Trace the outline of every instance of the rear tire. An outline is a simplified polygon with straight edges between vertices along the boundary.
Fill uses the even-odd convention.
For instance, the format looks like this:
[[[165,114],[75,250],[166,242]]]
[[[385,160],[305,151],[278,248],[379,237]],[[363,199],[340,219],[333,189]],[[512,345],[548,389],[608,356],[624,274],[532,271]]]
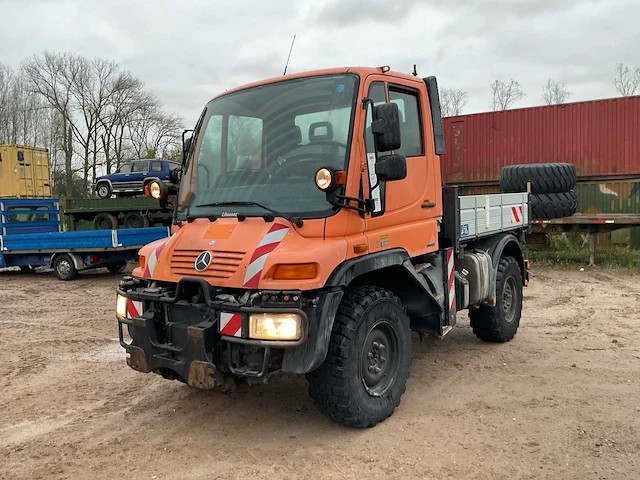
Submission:
[[[72,258],[67,254],[57,256],[53,264],[53,268],[55,272],[59,279],[64,281],[71,280],[77,277],[78,271],[73,262]]]
[[[319,368],[307,374],[309,393],[317,408],[335,422],[352,427],[371,427],[389,417],[398,405],[405,390],[411,364],[412,348],[410,321],[400,301],[393,293],[381,288],[369,286],[358,286],[347,291],[339,307],[334,323],[326,359]]]
[[[575,187],[577,178],[576,171],[574,165],[570,163],[539,163],[535,164],[508,165],[502,168],[500,176],[500,187],[503,192],[508,193],[527,192],[527,183],[531,182],[531,193],[538,193],[542,194],[567,192]]]
[[[123,222],[123,226],[126,228],[140,228],[149,226],[149,219],[145,216],[144,216],[139,212],[130,212],[125,215]]]
[[[106,182],[104,182],[99,184],[96,188],[96,192],[99,198],[109,198],[112,194],[112,187]]]
[[[577,197],[574,190],[562,193],[540,194],[530,194],[530,201],[532,216],[535,219],[545,219],[569,217],[575,214],[577,210]]]
[[[116,216],[112,214],[104,212],[96,214],[93,221],[95,229],[107,229],[109,230],[118,228],[118,220]]]
[[[523,279],[519,264],[514,257],[504,256],[499,262],[496,280],[496,306],[483,306],[469,311],[470,322],[473,331],[476,336],[484,341],[502,343],[507,342],[515,336],[520,323],[523,295]]]

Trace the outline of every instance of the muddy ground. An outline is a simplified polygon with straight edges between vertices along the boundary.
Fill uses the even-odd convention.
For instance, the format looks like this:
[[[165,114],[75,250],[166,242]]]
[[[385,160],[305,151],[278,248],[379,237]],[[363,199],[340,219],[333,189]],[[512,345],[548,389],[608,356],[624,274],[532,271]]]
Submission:
[[[234,394],[199,391],[182,384],[130,370],[116,338],[114,287],[120,276],[102,273],[83,274],[74,282],[61,282],[51,273],[0,272],[0,478],[117,478],[156,479],[179,478],[324,478],[581,479],[640,479],[640,273],[591,269],[584,272],[574,269],[534,268],[531,285],[525,292],[525,308],[520,330],[512,342],[501,345],[483,343],[473,336],[465,313],[460,316],[460,324],[444,340],[414,338],[413,371],[400,407],[390,419],[370,430],[351,430],[332,423],[314,409],[303,377],[280,375],[264,387],[240,385]]]

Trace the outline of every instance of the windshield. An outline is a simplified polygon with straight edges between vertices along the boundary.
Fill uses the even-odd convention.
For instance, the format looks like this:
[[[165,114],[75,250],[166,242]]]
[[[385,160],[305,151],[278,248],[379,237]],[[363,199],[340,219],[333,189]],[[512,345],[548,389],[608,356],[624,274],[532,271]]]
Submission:
[[[315,172],[324,165],[345,170],[349,153],[350,139],[357,89],[357,76],[348,74],[311,77],[285,81],[247,89],[212,100],[207,106],[203,120],[194,138],[195,146],[181,184],[177,212],[180,217],[188,215],[265,215],[265,210],[256,205],[229,205],[224,202],[254,202],[279,212],[309,217],[320,216],[332,208],[324,193],[315,187]]]

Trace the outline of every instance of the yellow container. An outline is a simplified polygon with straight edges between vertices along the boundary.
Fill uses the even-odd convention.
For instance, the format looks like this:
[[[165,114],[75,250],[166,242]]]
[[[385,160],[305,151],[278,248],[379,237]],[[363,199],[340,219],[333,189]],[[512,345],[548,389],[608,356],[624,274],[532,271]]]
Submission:
[[[19,145],[0,145],[0,197],[9,197],[13,198],[24,197],[51,197],[50,174],[50,162],[48,151],[42,148]]]

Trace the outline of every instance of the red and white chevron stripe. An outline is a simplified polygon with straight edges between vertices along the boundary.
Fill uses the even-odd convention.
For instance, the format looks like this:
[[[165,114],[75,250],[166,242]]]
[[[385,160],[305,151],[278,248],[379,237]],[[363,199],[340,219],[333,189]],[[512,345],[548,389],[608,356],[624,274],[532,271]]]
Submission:
[[[242,319],[242,315],[237,313],[231,313],[221,312],[220,315],[220,334],[225,335],[239,337],[241,336]]]
[[[511,207],[513,219],[514,219],[516,223],[522,223],[523,205],[518,205],[520,206],[513,206]]]
[[[455,277],[454,258],[453,249],[448,249],[447,252],[448,291],[449,293],[449,311],[455,311],[456,307]]]
[[[259,243],[252,255],[244,277],[243,286],[247,288],[257,288],[267,257],[280,243],[287,233],[289,229],[286,225],[275,222]]]
[[[141,316],[144,312],[144,307],[143,302],[127,299],[127,318],[131,318]]]
[[[162,251],[168,242],[168,240],[160,246],[153,250],[152,252],[146,260],[146,263],[144,271],[143,276],[148,278],[152,277],[157,264],[158,259]]]

